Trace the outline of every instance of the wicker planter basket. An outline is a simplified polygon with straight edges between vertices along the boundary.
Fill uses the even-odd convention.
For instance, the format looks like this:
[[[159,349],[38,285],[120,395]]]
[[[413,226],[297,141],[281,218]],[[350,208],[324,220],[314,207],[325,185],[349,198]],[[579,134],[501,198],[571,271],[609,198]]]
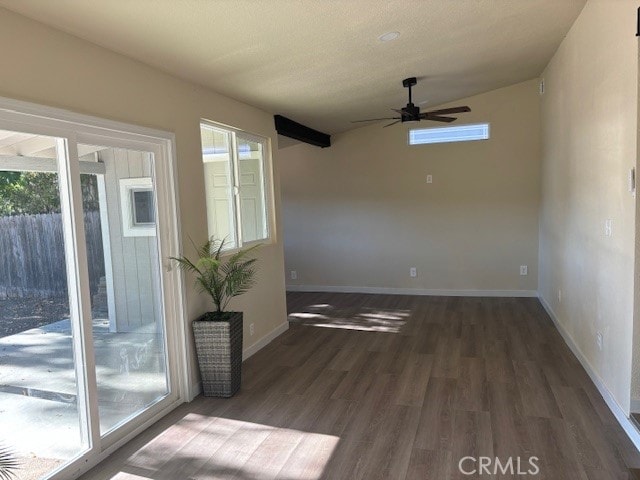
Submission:
[[[242,351],[243,335],[243,312],[226,312],[223,320],[210,320],[217,317],[215,313],[209,312],[194,321],[192,325],[195,340],[196,350],[200,371],[204,396],[219,397],[231,397],[237,392],[241,384]]]

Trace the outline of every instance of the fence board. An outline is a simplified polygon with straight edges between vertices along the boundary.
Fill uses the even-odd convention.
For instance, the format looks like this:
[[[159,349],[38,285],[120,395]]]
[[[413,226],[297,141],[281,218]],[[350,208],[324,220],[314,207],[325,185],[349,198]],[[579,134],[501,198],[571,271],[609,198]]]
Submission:
[[[42,297],[67,295],[66,267],[62,221],[61,214],[52,214],[22,215],[0,217],[0,298],[37,296]],[[90,211],[85,213],[85,225],[90,285],[92,294],[96,292],[100,278],[105,274],[100,218],[99,211]]]

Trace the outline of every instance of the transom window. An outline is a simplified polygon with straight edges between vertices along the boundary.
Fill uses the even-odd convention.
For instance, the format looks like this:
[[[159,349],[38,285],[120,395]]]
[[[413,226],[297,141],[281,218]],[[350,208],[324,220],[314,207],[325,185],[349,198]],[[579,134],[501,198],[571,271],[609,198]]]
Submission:
[[[225,250],[236,249],[248,244],[268,240],[270,236],[267,189],[267,167],[268,151],[266,139],[252,134],[207,123],[201,123],[202,150],[206,193],[207,216],[209,236],[225,241]]]
[[[445,127],[439,127],[416,129],[409,130],[409,145],[414,145],[457,142],[481,140],[489,139],[490,131],[488,123],[481,123],[477,124],[470,124]]]

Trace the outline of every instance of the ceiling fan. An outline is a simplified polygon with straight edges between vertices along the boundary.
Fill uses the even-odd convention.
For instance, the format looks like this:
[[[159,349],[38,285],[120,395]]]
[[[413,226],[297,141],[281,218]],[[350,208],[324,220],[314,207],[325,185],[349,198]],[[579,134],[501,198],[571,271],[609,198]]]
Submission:
[[[468,106],[464,106],[441,109],[427,112],[420,112],[420,108],[412,103],[412,95],[411,88],[417,84],[417,77],[411,77],[403,80],[402,83],[405,88],[408,88],[408,102],[406,106],[401,109],[391,109],[401,115],[397,117],[387,117],[371,119],[352,121],[352,123],[356,123],[385,120],[395,120],[395,121],[383,127],[387,127],[402,122],[416,122],[422,120],[428,120],[449,123],[455,121],[457,117],[442,116],[445,115],[472,111]]]

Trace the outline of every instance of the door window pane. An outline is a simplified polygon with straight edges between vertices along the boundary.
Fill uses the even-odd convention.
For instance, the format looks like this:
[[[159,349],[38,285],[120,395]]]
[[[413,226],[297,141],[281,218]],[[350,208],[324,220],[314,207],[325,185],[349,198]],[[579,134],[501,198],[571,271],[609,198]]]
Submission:
[[[21,466],[17,478],[40,478],[65,463],[88,448],[82,405],[82,392],[78,392],[73,343],[77,319],[70,318],[70,302],[67,278],[67,263],[59,187],[57,142],[55,138],[0,130],[0,444],[12,450]]]
[[[97,201],[85,205],[84,213],[92,307],[93,333],[97,382],[100,430],[103,435],[169,394],[165,350],[165,329],[161,299],[159,251],[155,210],[155,189],[153,181],[153,153],[125,149],[79,144],[78,148],[81,170],[93,172],[82,175],[82,185],[88,185]]]

